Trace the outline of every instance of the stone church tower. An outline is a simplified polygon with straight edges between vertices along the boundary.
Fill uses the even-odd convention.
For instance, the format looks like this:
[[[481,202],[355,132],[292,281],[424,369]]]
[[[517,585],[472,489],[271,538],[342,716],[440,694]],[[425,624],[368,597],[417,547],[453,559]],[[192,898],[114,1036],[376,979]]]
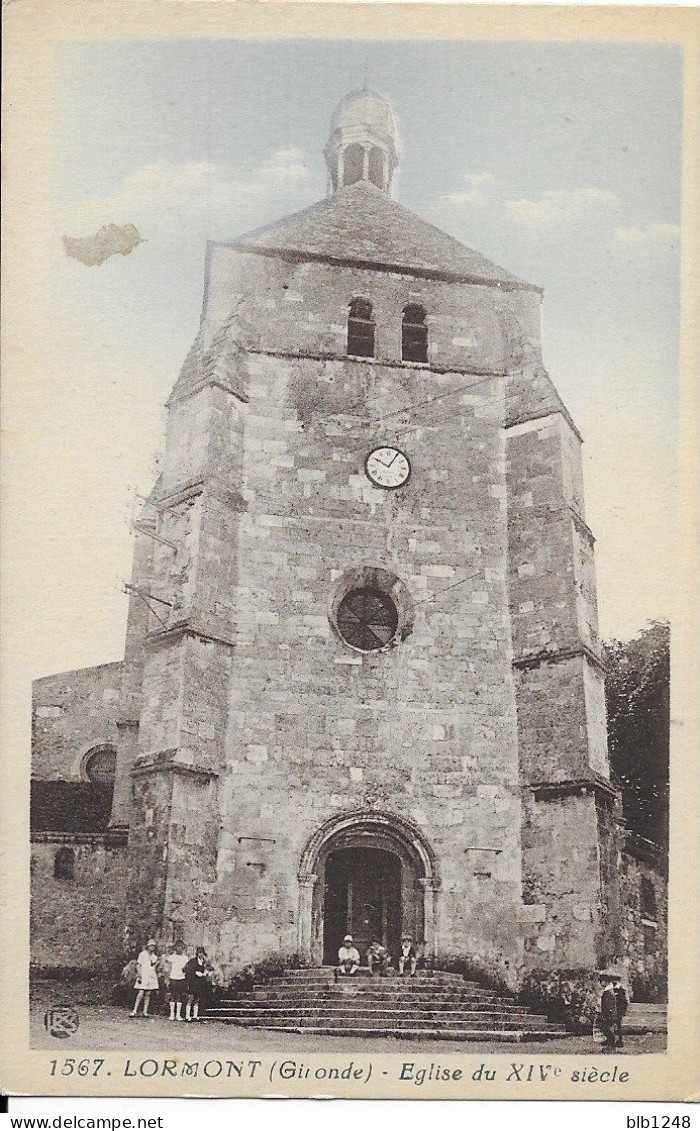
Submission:
[[[345,97],[334,113],[326,149],[328,196],[317,204],[229,243],[209,243],[201,327],[170,398],[165,459],[138,532],[121,696],[112,827],[128,826],[128,918],[133,936],[202,943],[227,972],[274,952],[297,952],[315,964],[332,960],[347,929],[362,948],[379,934],[392,949],[407,930],[425,953],[501,957],[518,966],[592,967],[615,953],[618,916],[616,794],[609,781],[592,538],[584,517],[579,434],[540,361],[541,292],[420,219],[391,198],[397,165],[396,124],[386,100],[364,89]]]

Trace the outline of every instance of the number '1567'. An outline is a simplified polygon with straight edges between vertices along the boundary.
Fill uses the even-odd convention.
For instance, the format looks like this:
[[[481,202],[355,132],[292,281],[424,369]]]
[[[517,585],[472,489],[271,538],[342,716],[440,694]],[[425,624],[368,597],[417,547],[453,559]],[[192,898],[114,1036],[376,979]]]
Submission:
[[[61,1061],[55,1059],[50,1062],[50,1075],[53,1076],[59,1075],[68,1076],[76,1074],[82,1077],[91,1076],[97,1076],[101,1070],[105,1062],[103,1058],[95,1058],[76,1060],[73,1058],[66,1058]]]

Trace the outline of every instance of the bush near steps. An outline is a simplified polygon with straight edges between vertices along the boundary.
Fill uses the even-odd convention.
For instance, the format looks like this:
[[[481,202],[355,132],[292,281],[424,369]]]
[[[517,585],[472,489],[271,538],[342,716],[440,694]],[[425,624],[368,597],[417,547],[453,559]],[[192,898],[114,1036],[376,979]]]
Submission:
[[[517,996],[519,1003],[535,1012],[547,1014],[548,1019],[563,1024],[569,1032],[582,1035],[589,1035],[593,1032],[594,1022],[598,1012],[600,985],[598,972],[586,969],[556,970],[531,970],[525,973]]]

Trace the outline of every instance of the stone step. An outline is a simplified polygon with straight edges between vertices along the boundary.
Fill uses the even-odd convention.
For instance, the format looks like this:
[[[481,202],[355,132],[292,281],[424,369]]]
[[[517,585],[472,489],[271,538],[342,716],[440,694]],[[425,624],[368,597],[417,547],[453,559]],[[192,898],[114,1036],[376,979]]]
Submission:
[[[420,1015],[440,1017],[467,1016],[477,1019],[500,1017],[511,1019],[543,1018],[522,1006],[500,1003],[488,1008],[472,1008],[469,1004],[453,1003],[447,1008],[432,1002],[425,1002],[411,1006],[361,1001],[345,1003],[310,1003],[299,1001],[282,1005],[268,1002],[231,1002],[210,1006],[207,1012],[223,1015],[253,1016],[264,1013],[269,1016],[294,1014],[339,1017],[365,1015],[398,1016],[407,1017]]]
[[[423,1011],[409,1012],[360,1010],[345,1014],[311,1010],[256,1010],[248,1011],[213,1009],[207,1009],[207,1016],[253,1023],[268,1021],[273,1024],[284,1023],[326,1022],[342,1025],[378,1022],[385,1025],[401,1026],[419,1024],[449,1024],[455,1022],[469,1024],[476,1028],[487,1027],[521,1028],[536,1025],[557,1030],[558,1026],[532,1015],[524,1013],[511,1015],[499,1013],[476,1015],[466,1011],[452,1011],[445,1013],[438,1011]]]
[[[410,1002],[381,998],[359,996],[345,999],[324,999],[290,998],[282,1000],[263,997],[257,998],[225,999],[216,1003],[217,1007],[230,1008],[238,1006],[246,1008],[270,1008],[287,1009],[306,1008],[330,1011],[346,1012],[351,1009],[364,1008],[410,1011],[418,1011],[433,1010],[437,1011],[464,1010],[476,1013],[508,1011],[521,1008],[514,1003],[498,1001],[486,1002],[462,1000],[440,1001],[425,997]]]
[[[343,974],[338,976],[354,981],[363,982],[379,978],[388,978],[393,982],[428,982],[432,985],[450,985],[457,982],[462,983],[467,980],[460,974],[449,974],[443,970],[416,970],[415,974],[400,975],[395,967],[389,967],[386,974],[370,974],[368,967],[360,965],[354,974]],[[269,982],[294,982],[296,986],[304,982],[314,982],[318,981],[329,982],[336,977],[337,970],[335,966],[318,966],[308,970],[287,970],[282,974],[275,974],[269,978]],[[473,985],[479,984],[473,981]]]
[[[447,1040],[520,1043],[545,1041],[564,1034],[562,1029],[553,1030],[541,1028],[511,1030],[491,1029],[477,1029],[466,1027],[422,1027],[397,1030],[393,1028],[368,1028],[364,1027],[350,1028],[336,1026],[260,1025],[251,1025],[247,1028],[277,1032],[301,1033],[324,1036],[337,1036],[358,1038],[399,1037],[403,1040]],[[238,1024],[228,1020],[227,1024]]]
[[[464,1029],[475,1032],[496,1030],[511,1033],[515,1033],[536,1028],[543,1032],[548,1032],[552,1035],[560,1035],[560,1030],[554,1026],[533,1021],[526,1024],[502,1022],[496,1020],[482,1023],[472,1023],[469,1019],[444,1022],[433,1018],[417,1017],[400,1021],[392,1019],[349,1018],[345,1019],[303,1018],[292,1016],[278,1019],[258,1018],[243,1022],[235,1018],[217,1018],[223,1021],[247,1027],[260,1027],[274,1029],[281,1027],[299,1028],[305,1030],[320,1027],[329,1027],[344,1031],[362,1028],[373,1031],[378,1029],[399,1032],[409,1030],[438,1028],[458,1032]]]
[[[337,966],[328,966],[288,969],[272,975],[272,977],[283,977],[302,981],[309,978],[334,976]],[[462,980],[464,976],[458,973],[432,969],[418,968],[415,973],[414,977],[424,979],[449,981],[450,980]],[[363,961],[358,968],[355,977],[371,977],[368,967]],[[398,971],[395,965],[389,965],[388,972],[391,976],[398,977]]]
[[[623,1031],[630,1034],[662,1033],[667,1033],[667,1006],[663,1005],[631,1002],[623,1024]]]
[[[273,986],[294,986],[299,987],[311,985],[369,985],[375,982],[384,982],[388,985],[418,985],[439,987],[447,990],[454,986],[468,986],[480,991],[484,987],[475,982],[467,982],[465,978],[456,977],[447,979],[415,976],[401,977],[389,974],[385,975],[376,974],[372,976],[365,971],[358,970],[357,974],[347,975],[321,974],[313,977],[303,978],[280,977],[270,978],[266,985]]]
[[[424,972],[422,977],[403,979],[364,976],[335,982],[333,970],[287,972],[268,983],[256,986],[235,998],[225,999],[206,1010],[205,1018],[245,1027],[275,1031],[352,1036],[451,1037],[456,1040],[543,1040],[563,1033],[562,1027],[530,1012],[509,998],[504,998],[456,975],[444,978]]]
[[[264,984],[274,987],[286,987],[300,989],[310,986],[339,985],[359,985],[364,987],[374,984],[381,983],[395,988],[417,986],[447,990],[462,986],[476,990],[483,989],[479,984],[459,978],[447,981],[437,980],[431,978],[379,976],[380,975],[362,977],[359,972],[353,976],[340,976],[336,979],[333,974],[311,978],[299,979],[276,977],[269,980]]]
[[[467,1002],[486,1005],[501,1000],[508,1002],[510,999],[499,999],[495,994],[486,992],[480,994],[473,992],[436,992],[432,994],[428,991],[402,994],[383,990],[337,988],[331,987],[316,991],[302,990],[281,992],[263,987],[241,993],[236,1000],[245,1000],[256,1001],[265,1000],[281,1002],[303,1000],[308,1002],[370,1000],[407,1003],[408,1004],[429,1000],[448,1004],[452,1002]]]

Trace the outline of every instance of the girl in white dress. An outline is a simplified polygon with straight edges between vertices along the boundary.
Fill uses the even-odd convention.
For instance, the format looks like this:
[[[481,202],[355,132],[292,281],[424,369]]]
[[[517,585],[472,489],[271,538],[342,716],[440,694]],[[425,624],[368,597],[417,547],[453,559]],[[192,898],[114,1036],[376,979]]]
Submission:
[[[135,987],[137,993],[134,1007],[130,1014],[131,1018],[136,1016],[140,1005],[143,1000],[143,1017],[150,1017],[148,1010],[152,991],[158,991],[159,983],[157,971],[158,958],[156,954],[156,943],[154,939],[149,939],[144,950],[139,955],[137,961],[138,972]]]

